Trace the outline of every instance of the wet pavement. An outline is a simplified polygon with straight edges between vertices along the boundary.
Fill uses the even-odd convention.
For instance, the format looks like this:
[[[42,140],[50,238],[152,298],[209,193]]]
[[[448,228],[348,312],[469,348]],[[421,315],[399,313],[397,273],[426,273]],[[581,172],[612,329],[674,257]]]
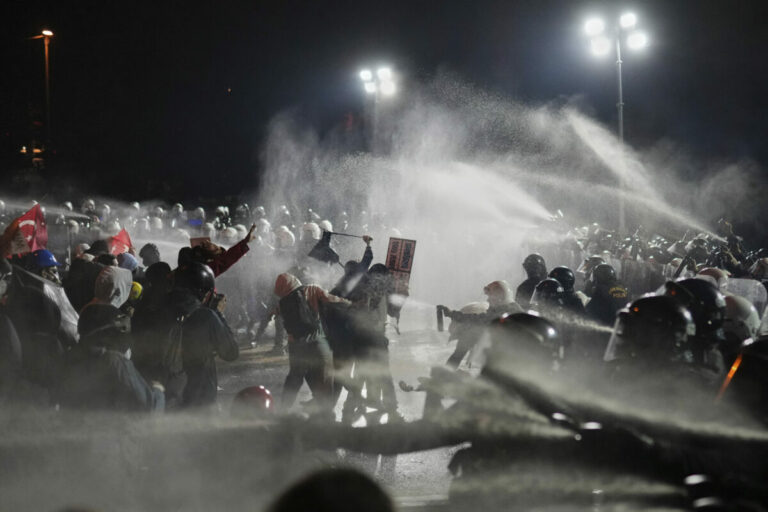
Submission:
[[[380,457],[339,452],[339,456],[345,463],[358,467],[373,475],[388,488],[397,501],[403,506],[418,506],[425,502],[432,503],[444,500],[447,496],[450,480],[447,467],[451,457],[458,448],[448,448],[400,455],[393,457]],[[417,378],[429,375],[430,368],[443,363],[451,353],[455,342],[448,344],[448,334],[428,329],[401,330],[401,334],[397,334],[393,329],[388,329],[387,335],[390,340],[390,363],[400,412],[407,422],[421,418],[424,400],[424,392],[402,392],[397,383],[402,380],[412,385],[417,385]],[[273,341],[269,336],[258,347],[242,349],[239,359],[232,363],[219,362],[219,401],[223,410],[229,408],[235,394],[242,388],[255,385],[263,385],[270,390],[275,398],[279,398],[288,368],[287,356],[275,355],[271,352]],[[293,411],[302,411],[301,403],[310,399],[311,394],[305,383],[300,392]],[[336,408],[337,419],[341,418],[341,406],[346,394],[344,390]],[[362,421],[354,426],[363,426]]]

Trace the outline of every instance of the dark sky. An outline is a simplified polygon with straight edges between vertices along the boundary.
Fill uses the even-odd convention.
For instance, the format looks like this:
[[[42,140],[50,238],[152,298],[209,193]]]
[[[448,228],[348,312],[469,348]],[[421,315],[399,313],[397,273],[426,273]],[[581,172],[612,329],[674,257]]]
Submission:
[[[715,160],[755,159],[768,168],[768,111],[766,107],[768,34],[762,2],[686,1],[607,2],[547,1],[307,1],[50,1],[5,0],[0,8],[0,124],[4,167],[14,165],[9,158],[29,124],[29,108],[39,108],[43,97],[43,42],[25,40],[47,26],[56,33],[52,43],[53,134],[58,156],[50,171],[76,172],[82,181],[120,189],[133,182],[136,191],[149,179],[169,180],[188,194],[231,193],[255,183],[258,170],[257,154],[271,116],[292,106],[321,131],[339,123],[347,113],[360,114],[364,102],[357,73],[362,63],[389,62],[413,81],[425,82],[444,68],[473,83],[522,100],[544,102],[582,94],[582,103],[603,122],[615,123],[615,67],[610,61],[591,58],[582,29],[585,16],[593,12],[614,13],[625,5],[637,13],[653,44],[642,55],[628,54],[624,60],[626,137],[641,148],[667,136],[697,157]],[[121,190],[102,190],[117,195]]]

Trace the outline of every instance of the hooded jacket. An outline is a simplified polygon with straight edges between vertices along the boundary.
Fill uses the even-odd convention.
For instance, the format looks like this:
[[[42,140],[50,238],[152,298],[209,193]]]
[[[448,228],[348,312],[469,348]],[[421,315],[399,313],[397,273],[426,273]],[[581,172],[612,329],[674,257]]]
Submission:
[[[112,266],[108,266],[103,268],[96,279],[94,287],[94,297],[88,304],[95,304],[110,305],[119,308],[128,300],[132,284],[133,278],[132,274],[129,270]]]

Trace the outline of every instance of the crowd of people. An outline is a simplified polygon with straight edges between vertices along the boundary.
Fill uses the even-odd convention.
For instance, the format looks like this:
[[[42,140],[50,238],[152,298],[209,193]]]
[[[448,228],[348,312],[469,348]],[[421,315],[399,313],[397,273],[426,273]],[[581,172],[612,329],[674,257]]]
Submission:
[[[233,361],[241,348],[264,344],[268,327],[274,325],[273,356],[288,353],[289,370],[278,405],[290,409],[304,380],[312,390],[312,411],[330,416],[343,388],[348,391],[341,419],[352,422],[361,410],[373,406],[401,420],[389,367],[387,321],[398,314],[392,275],[384,264],[373,264],[372,237],[364,235],[361,259],[346,262],[342,278],[334,283],[330,264],[308,256],[326,233],[333,234],[333,223],[310,209],[299,213],[281,205],[270,218],[264,206],[216,207],[212,213],[201,207],[187,211],[182,205],[144,207],[136,202],[118,209],[86,198],[77,212],[68,201],[45,214],[50,229],[65,228],[67,237],[52,237],[48,248],[20,254],[6,254],[3,260],[5,383],[24,381],[41,390],[48,402],[64,407],[160,410],[215,404],[218,384],[215,358]],[[624,239],[598,225],[567,229],[561,217],[554,217],[553,226],[564,233],[555,248],[542,243],[542,252],[581,262],[575,270],[563,265],[548,269],[543,255],[533,252],[521,264],[528,277],[513,291],[505,280],[494,281],[483,288],[488,302],[473,302],[455,311],[440,305],[437,312],[452,319],[450,337],[459,341],[446,365],[457,369],[490,323],[506,315],[537,314],[560,324],[569,357],[624,361],[652,347],[669,350],[668,359],[683,361],[708,372],[712,385],[718,385],[740,353],[745,340],[757,338],[764,304],[728,292],[728,277],[768,283],[768,250],[747,251],[727,221],[718,222],[718,232],[673,240],[645,233],[642,227]],[[384,219],[361,212],[354,221],[345,211],[333,217],[338,229],[399,235]],[[621,282],[631,263],[674,270],[672,276],[658,275],[664,285],[651,291]],[[31,203],[14,210],[0,202],[0,227],[4,228]],[[130,241],[113,242],[123,229],[136,240],[152,240],[134,248]],[[580,337],[603,340],[584,349]],[[345,244],[344,253],[355,250],[346,237],[333,245]],[[6,384],[2,395],[10,399],[14,385]],[[656,323],[665,317],[666,333]],[[48,285],[33,284],[31,275]]]
[[[270,217],[266,208],[238,204],[231,216],[228,207],[186,209],[180,204],[146,208],[135,202],[119,210],[87,199],[76,212],[71,203],[49,208],[45,215],[50,235],[47,247],[14,254],[7,245],[14,219],[31,205],[9,208],[0,202],[0,225],[6,232],[0,268],[0,402],[75,410],[164,411],[215,408],[218,391],[217,359],[235,361],[242,350],[265,344],[267,331],[274,332],[274,344],[267,355],[288,357],[288,373],[277,401],[264,386],[249,386],[237,395],[234,402],[245,415],[291,410],[304,381],[313,395],[304,407],[314,417],[332,422],[342,389],[347,390],[340,421],[348,425],[373,408],[397,425],[403,422],[390,369],[387,325],[397,318],[403,303],[396,295],[393,275],[372,251],[372,238],[400,235],[381,217],[340,212],[330,222],[310,209],[297,212],[281,205]],[[639,230],[623,239],[597,225],[564,230],[560,218],[553,225],[566,235],[544,242],[521,262],[526,278],[515,287],[502,278],[483,286],[486,302],[471,302],[458,309],[437,305],[438,319],[450,318],[449,338],[457,343],[445,366],[453,372],[479,357],[478,348],[489,332],[494,343],[480,377],[506,379],[498,344],[526,344],[534,349],[545,373],[583,364],[604,373],[608,382],[654,374],[683,375],[715,400],[734,399],[764,423],[766,340],[765,290],[768,286],[768,250],[747,250],[728,222],[719,221],[717,232],[671,240]],[[424,419],[442,413],[441,395],[427,385]],[[743,297],[728,282],[747,279],[762,292]],[[650,280],[627,282],[639,264],[656,277]],[[337,280],[337,253],[361,255],[343,264],[343,275]],[[373,236],[330,238],[335,224],[341,233],[364,232]]]
[[[265,343],[267,329],[273,326],[275,343],[269,355],[288,355],[289,371],[277,407],[288,410],[305,380],[314,395],[309,409],[314,415],[329,417],[343,387],[347,389],[343,419],[350,422],[360,410],[373,406],[399,419],[392,378],[381,374],[381,366],[388,367],[387,314],[396,314],[388,300],[395,284],[385,265],[372,263],[371,236],[362,236],[360,260],[347,261],[342,278],[332,286],[329,264],[308,257],[324,232],[332,233],[332,224],[308,209],[306,221],[297,225],[287,207],[279,208],[275,217],[281,224],[273,229],[264,209],[239,205],[231,216],[227,207],[217,207],[212,217],[201,207],[187,212],[179,203],[167,211],[157,206],[144,210],[137,202],[119,210],[86,199],[77,213],[68,202],[46,214],[49,232],[64,228],[67,236],[51,237],[47,247],[19,254],[5,254],[3,266],[5,330],[3,343],[9,354],[3,396],[10,401],[19,400],[19,382],[24,382],[38,401],[69,409],[158,410],[210,406],[216,403],[218,383],[215,357],[229,362],[238,358],[239,350]],[[272,409],[271,392],[258,385],[239,394],[237,398]],[[11,213],[2,203],[2,222],[7,226],[23,209]],[[347,213],[339,214],[340,230],[350,229]],[[52,299],[46,293],[52,289],[64,291]],[[122,231],[132,235],[117,242]],[[131,240],[154,240],[134,245]],[[333,241],[336,248],[346,241]]]

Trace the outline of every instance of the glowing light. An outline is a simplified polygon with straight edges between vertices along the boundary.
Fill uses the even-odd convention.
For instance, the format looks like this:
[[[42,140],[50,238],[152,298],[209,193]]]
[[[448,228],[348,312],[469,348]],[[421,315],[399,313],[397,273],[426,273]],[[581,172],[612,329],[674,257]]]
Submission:
[[[637,16],[633,13],[629,12],[621,15],[620,20],[620,24],[622,28],[630,28],[635,26],[637,22]]]
[[[383,68],[378,69],[377,74],[378,78],[383,81],[387,81],[391,80],[392,76],[391,69],[387,67],[383,67]]]
[[[605,37],[598,37],[591,40],[590,46],[593,54],[597,56],[605,56],[610,52],[611,48],[611,43],[609,39]]]
[[[716,403],[720,401],[726,390],[730,384],[733,378],[741,364],[743,357],[740,353],[734,362],[731,367],[721,387],[715,400]]]
[[[584,29],[587,35],[591,36],[595,36],[601,34],[605,28],[605,24],[603,20],[599,18],[592,18],[587,20],[585,24]]]
[[[46,29],[42,31],[42,35],[47,37],[51,37],[53,36],[53,32],[47,29]]]
[[[388,96],[393,96],[396,92],[396,87],[394,82],[390,81],[384,81],[380,84],[380,88],[383,95]]]
[[[628,36],[627,41],[628,46],[633,49],[640,49],[646,47],[648,44],[648,38],[646,34],[639,32],[634,32]]]
[[[364,88],[367,93],[372,94],[376,92],[377,88],[376,84],[373,82],[365,82],[364,84]]]
[[[363,69],[360,73],[359,75],[361,79],[365,82],[369,82],[373,79],[373,75],[371,71],[367,69]]]

